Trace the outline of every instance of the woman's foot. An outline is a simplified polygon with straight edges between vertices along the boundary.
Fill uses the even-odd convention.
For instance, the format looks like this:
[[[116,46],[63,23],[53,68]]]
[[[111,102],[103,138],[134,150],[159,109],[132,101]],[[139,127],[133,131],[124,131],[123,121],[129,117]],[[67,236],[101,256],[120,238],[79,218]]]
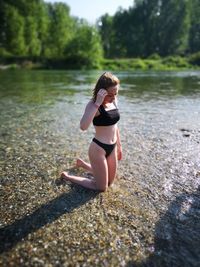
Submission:
[[[82,159],[78,158],[76,161],[76,167],[82,167],[82,169],[84,165],[84,161]]]
[[[68,172],[62,172],[60,177],[63,179],[68,180],[69,180],[69,176]]]
[[[92,169],[90,164],[79,158],[78,158],[76,162],[76,167],[80,167],[84,169],[92,174]]]

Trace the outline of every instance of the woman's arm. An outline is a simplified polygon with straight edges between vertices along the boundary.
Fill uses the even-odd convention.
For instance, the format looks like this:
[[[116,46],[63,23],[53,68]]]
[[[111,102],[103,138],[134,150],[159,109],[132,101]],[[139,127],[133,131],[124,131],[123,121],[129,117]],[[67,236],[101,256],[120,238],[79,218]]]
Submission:
[[[119,129],[117,126],[117,150],[118,160],[121,160],[122,158],[122,148],[120,136]]]
[[[98,109],[98,105],[91,100],[87,105],[85,109],[85,111],[81,119],[80,124],[80,129],[84,131],[85,130],[87,130],[93,119]]]
[[[100,89],[98,93],[96,98],[96,102],[94,103],[92,99],[87,105],[85,109],[85,111],[82,118],[80,122],[80,127],[82,131],[87,130],[93,119],[97,112],[99,106],[103,103],[104,99],[107,94],[107,91],[104,89]]]

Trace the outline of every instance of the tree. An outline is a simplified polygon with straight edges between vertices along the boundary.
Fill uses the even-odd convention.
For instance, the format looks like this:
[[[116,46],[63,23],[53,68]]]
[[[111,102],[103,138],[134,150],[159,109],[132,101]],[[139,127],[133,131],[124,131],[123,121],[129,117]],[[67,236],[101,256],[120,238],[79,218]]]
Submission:
[[[40,56],[44,57],[46,54],[46,49],[48,49],[49,42],[48,41],[49,32],[50,26],[50,19],[48,11],[48,5],[42,1],[41,1],[38,6],[37,9],[37,31],[38,37],[41,42],[41,45]]]
[[[110,18],[102,16],[101,21],[103,25],[100,29],[103,44],[106,51],[109,43],[109,56],[116,57],[147,57],[154,53],[157,53],[163,56],[175,54],[183,54],[188,50],[189,28],[190,30],[191,6],[195,1],[198,6],[198,0],[188,1],[190,0],[135,0],[133,6],[127,10],[119,10]],[[198,33],[195,34],[195,29],[191,34],[190,41],[194,37],[196,48],[199,38],[199,23],[193,24]],[[106,34],[110,28],[112,35],[110,42],[106,39]],[[198,18],[200,14],[196,11]],[[112,20],[112,23],[107,23]]]
[[[97,25],[101,38],[101,40],[103,47],[105,57],[109,58],[112,57],[113,51],[112,52],[114,42],[114,38],[113,23],[113,17],[107,14],[106,14],[102,16],[98,19]]]
[[[127,20],[127,16],[126,18],[127,13],[123,9],[119,9],[115,14],[114,18],[113,19],[113,29],[114,35],[112,49],[112,56],[115,57],[126,57],[127,55],[127,33],[129,32],[127,29],[128,25]]]
[[[199,0],[193,0],[192,2],[193,4],[191,10],[191,24],[189,36],[189,50],[192,54],[193,53],[200,51],[200,9]]]
[[[76,65],[76,67],[82,68],[86,66],[91,68],[95,68],[99,67],[101,59],[102,59],[103,51],[100,40],[100,37],[95,27],[88,25],[84,22],[78,24],[76,30],[75,35],[68,45],[66,47],[65,51],[66,59],[69,65]]]
[[[41,42],[39,39],[37,28],[37,21],[33,18],[35,17],[28,16],[25,20],[25,36],[27,55],[30,56],[39,56],[41,52]]]
[[[30,56],[39,56],[41,52],[41,42],[38,29],[39,27],[38,18],[40,18],[40,14],[38,12],[40,9],[40,5],[44,6],[43,0],[31,0],[27,1],[23,0],[1,0],[0,5],[1,9],[0,13],[1,17],[0,34],[1,46],[6,50],[14,55],[25,56],[23,55]]]
[[[27,54],[24,37],[24,21],[23,17],[19,14],[18,10],[13,6],[4,4],[4,27],[3,31],[4,35],[3,44],[7,51],[8,51],[14,55],[19,55],[19,56]]]
[[[160,3],[160,14],[157,23],[158,41],[159,53],[164,56],[168,55],[177,54],[181,54],[185,52],[188,46],[189,31],[190,23],[190,18],[191,2],[187,0],[170,0],[166,1],[162,0]]]
[[[73,21],[71,17],[69,15],[69,8],[66,4],[60,3],[59,3],[52,4],[48,4],[48,9],[50,21],[49,26],[49,33],[47,41],[48,42],[47,46],[44,50],[45,52],[45,56],[50,57],[63,57],[65,48],[67,44],[71,39],[73,35]]]

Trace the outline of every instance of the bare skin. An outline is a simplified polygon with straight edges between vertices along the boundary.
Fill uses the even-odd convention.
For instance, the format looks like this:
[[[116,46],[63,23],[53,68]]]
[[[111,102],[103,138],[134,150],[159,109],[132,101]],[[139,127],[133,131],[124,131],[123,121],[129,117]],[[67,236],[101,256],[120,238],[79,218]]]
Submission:
[[[89,155],[91,164],[88,163],[79,158],[76,162],[76,166],[84,169],[89,172],[93,175],[95,179],[91,179],[83,177],[70,175],[66,172],[63,172],[61,175],[62,178],[77,184],[81,185],[90,189],[102,191],[106,191],[108,187],[112,184],[114,180],[116,175],[117,163],[117,157],[116,148],[115,148],[108,158],[105,157],[105,151],[97,145],[96,144],[92,142],[89,149]],[[103,150],[95,156],[94,157],[93,151],[96,151],[96,145],[98,150]]]
[[[79,157],[76,161],[76,167],[85,169],[87,171],[91,173],[92,175],[92,169],[91,164],[90,164],[86,162],[80,158]]]
[[[106,191],[108,187],[112,184],[115,178],[118,162],[121,158],[121,147],[120,142],[119,131],[117,125],[112,125],[110,126],[95,126],[96,133],[95,136],[98,140],[106,144],[112,144],[117,143],[111,154],[107,157],[104,149],[92,141],[89,147],[89,151],[88,152],[90,163],[88,163],[81,159],[77,159],[76,163],[76,167],[80,167],[91,173],[95,179],[89,179],[89,178],[71,175],[67,172],[63,172],[61,175],[62,178],[90,189],[102,191]],[[81,129],[86,130],[91,123],[94,117],[98,115],[98,106],[103,105],[107,110],[115,108],[113,105],[118,91],[118,86],[114,86],[116,87],[111,87],[106,90],[100,89],[97,96],[96,105],[91,101],[87,104],[85,112],[81,120]]]

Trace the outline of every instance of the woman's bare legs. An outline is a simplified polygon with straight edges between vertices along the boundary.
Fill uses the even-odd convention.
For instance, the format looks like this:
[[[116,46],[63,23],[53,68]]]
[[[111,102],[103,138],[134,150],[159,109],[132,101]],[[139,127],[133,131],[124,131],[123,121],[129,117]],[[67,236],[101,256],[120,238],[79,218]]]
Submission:
[[[118,166],[117,153],[117,146],[115,146],[115,148],[112,152],[107,158],[108,172],[108,183],[109,187],[113,183],[116,176],[117,166]]]
[[[89,156],[91,164],[91,165],[81,160],[78,164],[83,163],[84,167],[86,167],[89,171],[91,170],[93,174],[94,178],[95,179],[91,179],[83,177],[70,175],[66,172],[63,172],[61,175],[62,178],[83,186],[87,188],[97,190],[104,191],[107,189],[108,185],[108,170],[107,161],[105,157],[105,152],[103,149],[93,142],[92,142],[89,149]]]
[[[116,176],[116,172],[118,164],[117,155],[117,145],[114,150],[112,152],[108,157],[107,159],[108,171],[108,185],[111,185],[113,182]],[[92,169],[91,164],[88,163],[79,158],[78,157],[76,164],[77,167],[81,167],[86,170],[93,174],[93,173]]]
[[[107,161],[105,155],[105,151],[99,146],[96,143],[92,142],[89,149],[89,156],[93,174],[95,180],[96,186],[101,191],[106,191],[108,187],[108,170]]]
[[[95,190],[97,189],[95,183],[94,179],[91,179],[83,177],[76,176],[70,175],[66,172],[62,172],[61,177],[62,178],[63,178],[74,183],[81,185],[84,187]]]
[[[76,167],[81,167],[86,170],[90,172],[91,173],[92,173],[92,169],[91,164],[88,163],[79,158],[78,158],[76,162]]]

